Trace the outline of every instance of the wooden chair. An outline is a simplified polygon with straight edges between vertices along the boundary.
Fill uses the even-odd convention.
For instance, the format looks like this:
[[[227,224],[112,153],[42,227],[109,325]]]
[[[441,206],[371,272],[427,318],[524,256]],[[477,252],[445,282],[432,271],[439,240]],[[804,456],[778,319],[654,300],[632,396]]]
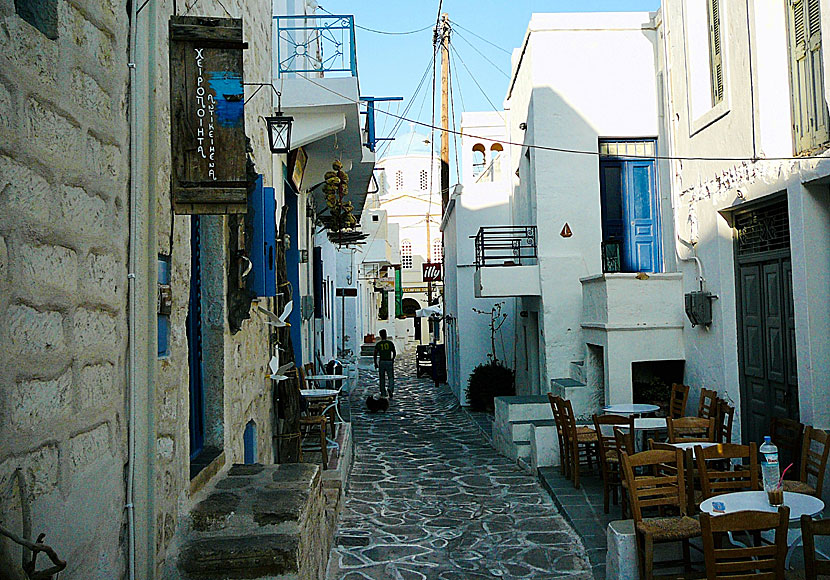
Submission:
[[[313,375],[315,374],[315,367],[313,362],[310,362],[303,365],[303,369],[306,376]]]
[[[704,513],[700,515],[700,523],[702,531],[707,580],[716,580],[724,578],[770,580],[783,580],[784,576],[787,547],[787,532],[789,521],[789,507],[783,506],[776,512],[744,511],[714,516]],[[730,544],[726,547],[722,547],[728,532],[750,531],[750,537],[758,538],[761,531],[775,529],[774,544],[756,541],[757,546],[739,547]]]
[[[705,448],[695,447],[694,454],[702,490],[702,498],[706,499],[720,494],[738,491],[759,491],[759,474],[757,445],[753,442],[748,445],[728,444],[721,444]],[[742,459],[742,464],[733,464],[734,459]]]
[[[547,394],[552,411],[555,423],[559,445],[560,455],[560,466],[563,476],[568,477],[567,445],[564,430],[563,422],[561,418],[561,414],[562,398],[549,392]]]
[[[731,443],[732,431],[735,408],[726,401],[719,398],[716,401],[716,441],[720,443]]]
[[[299,421],[300,429],[300,454],[302,454],[302,441],[309,436],[315,431],[319,431],[320,441],[320,450],[322,457],[323,470],[327,468],[328,462],[327,446],[328,446],[327,436],[329,424],[334,431],[334,424],[324,411],[325,407],[332,402],[328,399],[318,399],[313,402],[307,402],[307,407],[304,413],[300,417]],[[289,372],[294,374],[299,389],[301,390],[306,388],[305,376],[302,368],[296,368]]]
[[[673,419],[669,417],[667,421],[668,440],[670,443],[691,442],[715,442],[715,421],[714,417],[709,418],[689,417],[684,417],[677,419]]]
[[[717,392],[714,390],[703,388],[701,388],[697,416],[706,419],[715,417],[716,410],[715,405],[717,397]]]
[[[795,492],[813,495],[820,498],[822,494],[824,476],[830,450],[830,436],[824,431],[807,426],[803,434],[802,448],[800,462],[800,473],[798,481],[784,480],[783,487],[785,491]]]
[[[615,429],[627,428],[632,434],[634,430],[634,416],[608,415],[593,415],[593,421],[598,442],[597,446],[603,482],[604,506],[604,513],[609,513],[609,497],[613,495],[613,501],[616,506],[618,502],[618,493],[621,489],[620,454],[614,434]]]
[[[636,451],[635,434],[633,430],[624,429],[618,426],[613,426],[613,432],[616,446],[620,455],[623,451],[629,455],[633,455]],[[618,468],[620,472],[621,500],[621,517],[626,520],[628,514],[627,503],[628,494],[627,489],[627,485],[621,465]]]
[[[685,416],[685,414],[690,387],[687,385],[674,383],[672,386],[669,403],[668,416],[674,418],[679,418]]]
[[[813,520],[813,518],[806,514],[801,516],[801,527],[804,552],[805,570],[805,576],[806,580],[817,580],[818,575],[825,576],[830,576],[830,560],[816,558],[817,551],[815,544],[815,536],[830,536],[830,520]]]
[[[580,464],[584,461],[589,469],[593,472],[593,463],[594,457],[597,453],[597,435],[593,428],[577,425],[570,400],[560,398],[560,420],[562,421],[565,440],[566,456],[568,460],[568,476],[573,481],[575,489],[580,487]]]
[[[802,446],[802,438],[804,427],[800,422],[789,419],[778,417],[774,417],[771,419],[769,431],[771,439],[778,449],[779,453],[779,464],[783,469],[791,462],[796,463],[790,471],[790,473],[794,474],[799,472],[800,467],[797,463],[798,459],[798,455]]]
[[[678,449],[646,451],[632,455],[621,453],[622,468],[628,488],[630,506],[635,529],[640,577],[646,580],[652,580],[654,576],[654,543],[682,542],[684,567],[688,571],[691,565],[689,539],[700,536],[701,532],[699,521],[688,516],[682,452]],[[644,510],[659,509],[658,517],[645,517]],[[678,565],[678,561],[659,562],[659,564]],[[678,515],[666,516],[666,510],[673,510]],[[642,475],[635,474],[637,469],[644,470]]]

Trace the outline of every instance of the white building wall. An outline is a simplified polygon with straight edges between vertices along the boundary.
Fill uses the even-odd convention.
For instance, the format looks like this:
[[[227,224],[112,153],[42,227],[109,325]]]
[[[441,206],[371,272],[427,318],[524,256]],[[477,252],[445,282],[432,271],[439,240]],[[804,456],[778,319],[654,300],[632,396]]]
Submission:
[[[828,333],[830,329],[830,309],[827,298],[828,279],[830,275],[827,177],[830,173],[827,160],[739,162],[733,161],[682,162],[673,165],[677,230],[683,241],[697,241],[695,248],[679,243],[681,256],[697,255],[702,264],[707,289],[719,296],[714,305],[714,321],[710,329],[686,327],[687,360],[686,379],[690,385],[713,388],[737,403],[742,403],[740,389],[734,245],[735,234],[727,218],[730,210],[775,194],[786,193],[789,210],[797,355],[800,420],[821,428],[830,426],[829,400],[819,376],[828,373]],[[706,83],[682,66],[694,48],[689,41],[695,21],[688,19],[689,3],[668,3],[663,7],[668,69],[667,98],[672,120],[673,154],[756,158],[794,155],[790,98],[787,20],[785,3],[760,0],[749,4],[727,2],[720,3],[724,19],[725,101],[716,107],[695,107],[686,95],[695,91],[695,83]],[[695,288],[697,273],[693,261],[681,263],[687,291]],[[822,2],[823,29],[828,31],[828,3]],[[696,404],[697,391],[695,387],[689,404]]]
[[[518,69],[508,95],[512,132],[523,122],[528,124],[523,143],[583,151],[598,151],[598,138],[654,137],[658,135],[658,91],[655,69],[657,37],[650,13],[597,13],[589,14],[533,14],[525,44],[514,60]],[[520,183],[514,190],[513,213],[516,225],[538,225],[538,246],[542,296],[538,333],[540,337],[541,392],[547,391],[548,379],[569,376],[569,362],[585,358],[579,325],[582,290],[579,278],[601,272],[601,232],[598,157],[531,148],[529,161],[524,150],[518,156],[514,151],[511,172],[519,169]],[[533,311],[535,299],[522,299],[520,309]],[[574,235],[567,239],[559,234],[567,223]],[[554,53],[568,58],[549,58]]]

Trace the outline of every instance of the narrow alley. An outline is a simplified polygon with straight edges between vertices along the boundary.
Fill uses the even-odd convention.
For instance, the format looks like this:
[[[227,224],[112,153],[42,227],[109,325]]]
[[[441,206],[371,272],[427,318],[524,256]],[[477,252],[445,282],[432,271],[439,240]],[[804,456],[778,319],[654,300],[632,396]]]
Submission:
[[[365,397],[378,392],[376,373],[363,370],[351,400],[355,447],[355,458],[329,567],[329,579],[399,579],[474,580],[480,578],[592,578],[581,543],[534,478],[491,448],[468,414],[462,411],[446,385],[435,386],[429,379],[415,379],[412,352],[404,352],[396,364],[396,390],[389,411],[373,414],[366,409]]]

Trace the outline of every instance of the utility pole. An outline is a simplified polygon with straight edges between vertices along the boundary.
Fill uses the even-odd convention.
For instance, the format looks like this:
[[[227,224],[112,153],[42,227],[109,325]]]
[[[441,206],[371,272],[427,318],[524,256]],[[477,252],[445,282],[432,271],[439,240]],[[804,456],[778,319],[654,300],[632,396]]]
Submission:
[[[442,207],[442,217],[446,209],[449,199],[450,175],[449,160],[449,81],[450,35],[451,31],[449,18],[447,13],[443,13],[441,17],[441,75],[442,79],[441,88],[441,158],[440,180]]]

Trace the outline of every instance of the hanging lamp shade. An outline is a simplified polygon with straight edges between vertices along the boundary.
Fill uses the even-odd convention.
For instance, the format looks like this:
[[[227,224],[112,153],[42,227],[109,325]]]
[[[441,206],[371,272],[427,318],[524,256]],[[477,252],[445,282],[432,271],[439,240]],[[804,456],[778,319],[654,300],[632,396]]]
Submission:
[[[290,150],[290,146],[291,130],[293,122],[293,117],[287,116],[278,111],[275,116],[264,118],[267,124],[270,150],[274,154],[287,154]]]

